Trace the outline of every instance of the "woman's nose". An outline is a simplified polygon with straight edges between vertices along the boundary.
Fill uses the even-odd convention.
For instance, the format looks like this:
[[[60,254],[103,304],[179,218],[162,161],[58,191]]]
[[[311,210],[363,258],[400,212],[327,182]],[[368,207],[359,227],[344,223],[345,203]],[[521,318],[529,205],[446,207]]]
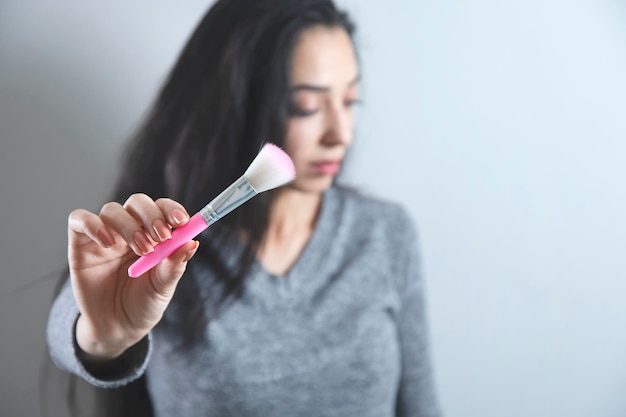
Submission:
[[[346,146],[351,145],[353,133],[353,120],[351,108],[341,105],[337,105],[328,113],[326,134],[324,136],[323,141],[327,146],[342,145]]]

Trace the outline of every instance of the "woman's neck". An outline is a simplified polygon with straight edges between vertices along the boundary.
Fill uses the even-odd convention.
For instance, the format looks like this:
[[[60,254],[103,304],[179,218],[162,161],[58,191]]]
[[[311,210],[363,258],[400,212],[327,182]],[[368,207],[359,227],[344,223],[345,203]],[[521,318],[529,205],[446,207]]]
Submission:
[[[321,205],[322,193],[307,193],[291,189],[282,189],[276,192],[270,208],[268,228],[257,256],[262,265],[269,271],[278,275],[285,275],[296,261],[309,240],[315,225]]]
[[[291,189],[282,189],[277,191],[273,199],[269,214],[269,221],[267,234],[279,238],[307,231],[309,232],[313,230],[321,204],[322,197],[322,193],[309,193]]]

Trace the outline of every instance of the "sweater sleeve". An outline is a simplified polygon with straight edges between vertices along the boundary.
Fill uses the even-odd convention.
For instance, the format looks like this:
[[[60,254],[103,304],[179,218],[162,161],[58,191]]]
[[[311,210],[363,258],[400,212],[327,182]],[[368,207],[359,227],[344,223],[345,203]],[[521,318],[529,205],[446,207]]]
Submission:
[[[417,236],[414,226],[408,215],[404,211],[400,217],[403,221],[402,233],[404,242],[399,242],[405,250],[400,259],[399,272],[400,293],[402,304],[398,319],[398,330],[400,343],[402,371],[396,409],[396,416],[401,417],[437,417],[441,415],[432,374],[428,332]]]
[[[102,388],[115,388],[129,383],[143,375],[147,366],[152,350],[152,340],[150,334],[130,348],[119,357],[111,361],[95,365],[84,363],[80,358],[80,349],[77,344],[75,336],[75,326],[80,313],[79,309],[74,297],[69,280],[68,280],[52,304],[47,323],[47,344],[51,359],[60,369],[77,375],[93,385]]]

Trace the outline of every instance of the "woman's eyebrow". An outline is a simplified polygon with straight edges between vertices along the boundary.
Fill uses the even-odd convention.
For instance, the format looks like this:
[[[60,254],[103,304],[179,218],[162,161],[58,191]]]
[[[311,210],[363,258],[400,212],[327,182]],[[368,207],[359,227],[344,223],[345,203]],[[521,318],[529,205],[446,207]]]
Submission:
[[[308,91],[324,93],[329,91],[329,87],[319,86],[308,84],[299,84],[291,88],[292,93],[293,92],[304,91]]]
[[[291,92],[305,91],[309,91],[323,93],[330,91],[330,87],[304,83],[302,84],[297,84],[291,88]],[[348,87],[351,87],[355,85],[359,82],[361,78],[360,73],[356,77],[347,84]]]

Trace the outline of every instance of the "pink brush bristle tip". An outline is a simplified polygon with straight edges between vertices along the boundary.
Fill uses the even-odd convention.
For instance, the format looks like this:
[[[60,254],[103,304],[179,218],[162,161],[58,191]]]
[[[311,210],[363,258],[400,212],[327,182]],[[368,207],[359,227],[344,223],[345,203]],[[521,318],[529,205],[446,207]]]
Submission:
[[[268,143],[263,146],[271,155],[273,160],[277,163],[281,165],[284,169],[288,171],[294,179],[296,174],[295,167],[293,162],[286,152],[276,145],[271,143]]]
[[[244,176],[250,183],[257,192],[263,192],[283,185],[293,180],[296,174],[294,165],[290,157],[281,149],[275,145],[267,143],[261,150],[257,156],[252,162],[244,174]]]

